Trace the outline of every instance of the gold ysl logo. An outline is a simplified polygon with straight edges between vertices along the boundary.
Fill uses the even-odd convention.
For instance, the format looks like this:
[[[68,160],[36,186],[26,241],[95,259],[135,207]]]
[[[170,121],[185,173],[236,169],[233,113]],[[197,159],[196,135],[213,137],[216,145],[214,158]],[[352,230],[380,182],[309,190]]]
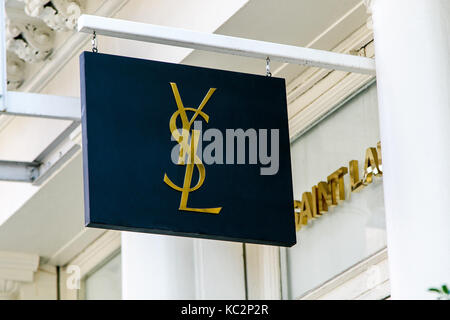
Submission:
[[[176,83],[170,83],[174,95],[178,110],[174,112],[170,119],[169,124],[170,131],[174,139],[180,146],[180,151],[177,165],[186,165],[183,187],[176,186],[168,177],[165,173],[163,181],[172,188],[178,191],[182,192],[179,210],[199,212],[217,214],[221,211],[222,207],[212,208],[188,208],[187,205],[189,193],[194,191],[200,188],[204,182],[206,174],[205,168],[197,154],[197,150],[200,134],[200,130],[192,130],[191,138],[189,143],[189,138],[190,128],[199,114],[208,124],[209,118],[202,110],[217,88],[210,88],[203,100],[200,104],[197,109],[188,107],[184,107]],[[195,187],[190,187],[194,169],[194,164],[199,171],[199,179]],[[176,125],[176,121],[179,116],[181,118],[182,126],[181,135]],[[186,111],[195,112],[189,121]],[[187,163],[184,162],[187,156]]]

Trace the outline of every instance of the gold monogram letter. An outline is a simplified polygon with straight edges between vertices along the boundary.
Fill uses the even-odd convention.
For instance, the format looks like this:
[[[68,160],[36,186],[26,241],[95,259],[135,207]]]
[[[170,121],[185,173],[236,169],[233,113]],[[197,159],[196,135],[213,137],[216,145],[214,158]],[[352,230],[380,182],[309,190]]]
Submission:
[[[204,107],[216,89],[211,87],[197,109],[184,106],[181,99],[176,83],[170,83],[178,110],[171,116],[169,123],[170,132],[175,140],[180,146],[180,151],[177,165],[186,165],[183,187],[176,186],[168,177],[165,173],[163,181],[172,188],[178,191],[182,192],[179,210],[198,212],[217,214],[221,211],[222,207],[212,208],[191,208],[187,207],[189,193],[194,191],[200,188],[204,182],[206,174],[205,168],[197,154],[197,148],[201,132],[198,130],[192,130],[190,142],[189,139],[190,128],[199,114],[208,124],[209,116],[202,111]],[[194,164],[199,171],[199,180],[195,186],[191,188],[191,182],[194,170]],[[181,135],[179,130],[176,126],[176,121],[179,115],[181,119],[182,124]],[[186,111],[195,112],[189,121]],[[184,162],[187,157],[187,163]]]

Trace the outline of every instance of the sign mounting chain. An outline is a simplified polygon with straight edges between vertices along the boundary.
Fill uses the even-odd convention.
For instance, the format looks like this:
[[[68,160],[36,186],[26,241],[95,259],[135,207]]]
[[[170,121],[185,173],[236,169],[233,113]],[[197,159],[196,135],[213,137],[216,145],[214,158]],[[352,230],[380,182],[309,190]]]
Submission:
[[[93,32],[92,41],[91,40],[92,46],[92,52],[97,53],[98,51],[98,46],[96,34],[96,33],[95,29]]]

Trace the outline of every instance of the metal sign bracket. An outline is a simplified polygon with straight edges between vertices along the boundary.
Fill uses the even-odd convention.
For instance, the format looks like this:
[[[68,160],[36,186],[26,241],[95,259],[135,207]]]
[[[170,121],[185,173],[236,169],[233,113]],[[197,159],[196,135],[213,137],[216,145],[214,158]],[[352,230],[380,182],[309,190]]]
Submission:
[[[97,50],[96,35],[102,35],[195,49],[243,56],[266,60],[266,75],[271,76],[269,61],[278,61],[289,63],[375,75],[375,63],[373,59],[369,58],[274,43],[187,30],[90,15],[82,15],[78,21],[78,31],[93,34],[93,49]],[[39,185],[76,153],[80,150],[80,143],[75,143],[70,137],[80,127],[81,111],[79,98],[46,95],[34,93],[14,92],[7,92],[5,37],[5,3],[0,6],[0,115],[36,117],[65,120],[69,120],[73,122],[57,139],[32,162],[0,161],[0,180],[7,181],[24,181]]]

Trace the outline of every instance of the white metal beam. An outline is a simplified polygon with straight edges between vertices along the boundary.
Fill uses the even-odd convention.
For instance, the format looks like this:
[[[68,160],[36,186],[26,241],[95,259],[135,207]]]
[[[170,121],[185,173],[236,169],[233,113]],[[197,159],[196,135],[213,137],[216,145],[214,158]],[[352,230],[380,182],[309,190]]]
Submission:
[[[40,185],[49,177],[65,164],[69,159],[81,149],[81,146],[71,140],[70,136],[74,130],[80,127],[81,113],[80,99],[78,98],[19,92],[7,92],[5,96],[0,97],[0,101],[4,102],[6,97],[7,102],[2,112],[0,108],[0,114],[31,117],[37,117],[73,121],[71,125],[46,149],[32,162],[0,161],[0,181],[30,182],[36,185]]]
[[[0,111],[0,114],[33,117],[38,117],[54,119],[80,121],[81,119],[81,107],[79,98],[59,96],[48,95],[32,93],[16,92],[9,91],[6,95],[8,103],[4,108],[4,111]],[[1,100],[5,100],[2,97]]]
[[[57,139],[34,160],[41,165],[38,166],[39,171],[33,181],[33,185],[39,186],[51,176],[57,172],[76,154],[81,150],[81,145],[74,141],[73,137],[82,132],[81,131],[81,126],[76,122],[75,122],[62,133],[58,139]]]
[[[5,181],[28,182],[33,182],[37,177],[39,173],[39,164],[30,162],[3,161],[0,161],[0,181]]]
[[[199,32],[176,28],[129,21],[83,14],[78,21],[78,31],[82,32],[91,33],[95,30],[96,34],[134,40],[215,52],[264,59],[268,57],[273,61],[297,64],[351,72],[375,75],[375,64],[374,59],[314,49],[235,37]]]
[[[79,31],[90,33],[95,30],[98,34],[123,38],[209,51],[264,59],[268,57],[272,60],[290,63],[375,75],[375,64],[373,59],[325,51],[279,44],[267,42],[199,32],[122,20],[86,15],[79,18],[78,27]],[[6,52],[4,48],[4,30],[5,16],[4,5],[0,4],[0,114],[22,116],[46,118],[75,121],[72,125],[33,162],[0,161],[0,180],[32,182],[38,186],[55,172],[72,156],[80,150],[80,145],[72,140],[69,135],[78,125],[81,119],[80,99],[77,98],[18,92],[8,92],[6,78]]]
[[[70,159],[81,150],[81,143],[79,136],[81,133],[81,128],[79,122],[73,122],[61,135],[32,162],[0,161],[0,181],[30,182],[34,185],[39,186],[66,164],[69,159]]]

